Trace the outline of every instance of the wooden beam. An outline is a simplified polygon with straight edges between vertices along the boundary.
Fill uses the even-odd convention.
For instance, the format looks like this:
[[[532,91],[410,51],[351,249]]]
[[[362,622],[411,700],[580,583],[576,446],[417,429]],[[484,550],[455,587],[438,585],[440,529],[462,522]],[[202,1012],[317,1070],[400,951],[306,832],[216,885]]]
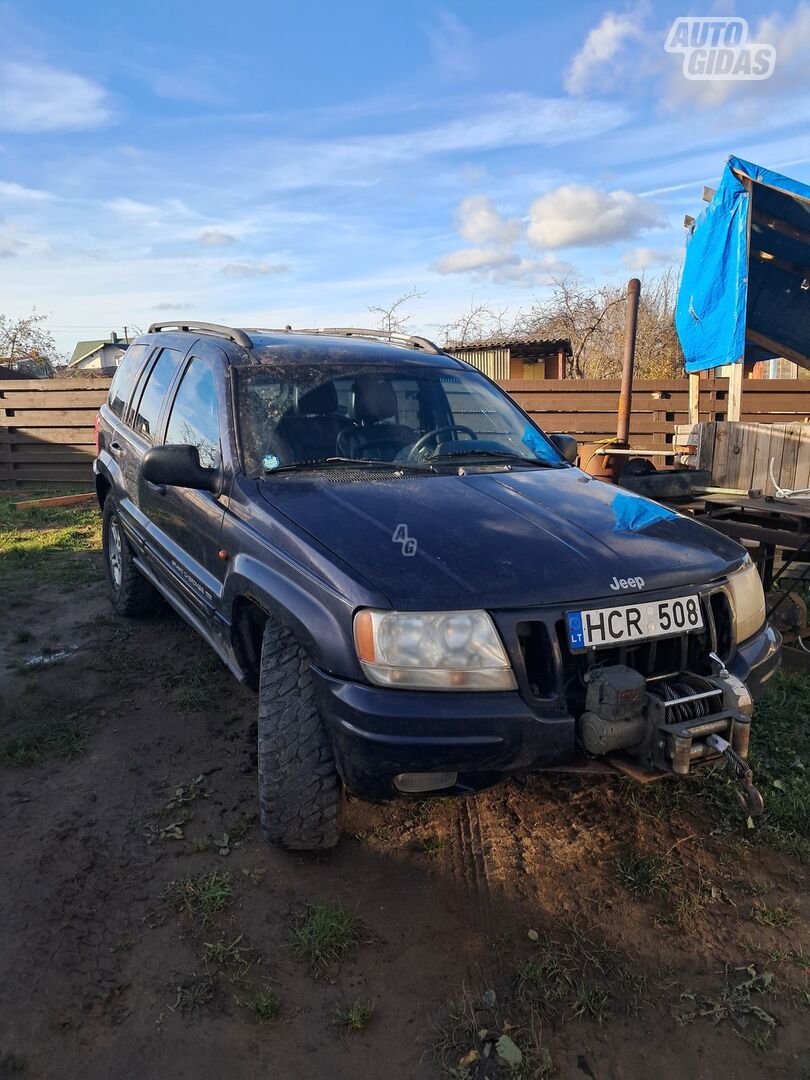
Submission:
[[[751,249],[751,256],[757,259],[767,265],[770,264],[790,274],[800,277],[805,281],[810,281],[810,267],[804,267],[763,250]]]
[[[94,500],[98,497],[94,491],[89,493],[77,494],[66,496],[21,501],[14,504],[15,510],[22,510],[34,507],[46,507],[65,506]]]
[[[743,361],[739,361],[731,366],[729,381],[726,418],[730,421],[740,421],[742,409],[742,395],[744,371]]]
[[[758,332],[748,328],[746,332],[746,340],[755,345],[773,354],[773,356],[787,359],[806,369],[810,369],[810,357]]]
[[[810,245],[810,231],[795,226],[783,220],[758,210],[754,210],[752,219],[754,224],[786,236],[800,242]]]
[[[688,405],[689,423],[696,426],[700,421],[699,412],[700,390],[700,378],[698,373],[689,373],[689,398]]]

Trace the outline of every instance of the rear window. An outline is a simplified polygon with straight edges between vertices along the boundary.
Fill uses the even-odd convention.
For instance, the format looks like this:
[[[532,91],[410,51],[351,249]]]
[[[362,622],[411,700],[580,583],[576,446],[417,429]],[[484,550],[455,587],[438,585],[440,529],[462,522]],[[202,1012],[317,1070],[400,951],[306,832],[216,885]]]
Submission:
[[[109,407],[116,416],[122,417],[136,379],[150,346],[142,344],[130,346],[126,351],[111,383],[108,400]]]
[[[150,441],[154,438],[163,401],[175,373],[183,358],[183,354],[177,350],[164,348],[161,352],[148,377],[132,422],[133,429]]]

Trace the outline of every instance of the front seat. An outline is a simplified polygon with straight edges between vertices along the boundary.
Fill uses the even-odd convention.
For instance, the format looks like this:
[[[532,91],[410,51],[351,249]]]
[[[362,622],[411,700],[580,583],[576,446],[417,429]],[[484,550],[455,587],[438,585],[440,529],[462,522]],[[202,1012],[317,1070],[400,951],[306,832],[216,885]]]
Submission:
[[[412,428],[389,420],[397,414],[398,404],[396,392],[390,381],[383,379],[362,379],[355,382],[353,387],[354,399],[354,418],[356,426],[342,432],[337,442],[339,454],[354,458],[379,458],[392,461],[401,450],[415,441],[416,434]]]
[[[350,422],[345,417],[337,415],[338,395],[334,383],[329,381],[306,392],[300,397],[295,412],[285,415],[279,422],[277,428],[278,435],[290,446],[296,462],[335,456],[338,435]]]

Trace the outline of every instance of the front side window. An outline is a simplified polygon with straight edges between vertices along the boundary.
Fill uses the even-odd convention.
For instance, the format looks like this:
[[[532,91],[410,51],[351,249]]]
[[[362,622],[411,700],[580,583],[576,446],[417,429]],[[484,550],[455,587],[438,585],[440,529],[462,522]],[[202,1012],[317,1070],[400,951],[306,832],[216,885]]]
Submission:
[[[120,365],[117,369],[111,384],[108,399],[108,403],[111,410],[117,417],[121,418],[128,402],[136,379],[144,359],[149,350],[150,346],[143,344],[139,345],[131,345],[125,352]]]
[[[325,364],[316,366],[289,363],[241,367],[236,372],[238,415],[244,465],[249,476],[287,466],[304,466],[336,457],[361,462],[445,465],[512,459],[515,463],[562,465],[561,457],[542,432],[518,410],[510,398],[475,371],[438,366]]]
[[[176,371],[183,357],[182,353],[173,349],[163,348],[148,377],[140,397],[132,424],[133,428],[148,440],[153,441],[163,401]]]
[[[179,444],[197,446],[200,463],[204,468],[214,468],[219,464],[220,438],[215,380],[211,368],[198,358],[193,358],[180,383],[169,418],[165,439],[166,444]]]

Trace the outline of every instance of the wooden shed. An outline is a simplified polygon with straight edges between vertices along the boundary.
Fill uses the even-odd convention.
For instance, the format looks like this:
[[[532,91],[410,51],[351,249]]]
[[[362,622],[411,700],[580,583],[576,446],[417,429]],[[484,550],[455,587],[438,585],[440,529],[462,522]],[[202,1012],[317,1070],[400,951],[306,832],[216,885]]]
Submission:
[[[543,339],[492,338],[466,344],[462,346],[449,346],[445,349],[449,354],[464,360],[478,368],[491,378],[498,381],[523,380],[566,379],[567,362],[572,356],[571,342],[566,339],[549,340]]]

